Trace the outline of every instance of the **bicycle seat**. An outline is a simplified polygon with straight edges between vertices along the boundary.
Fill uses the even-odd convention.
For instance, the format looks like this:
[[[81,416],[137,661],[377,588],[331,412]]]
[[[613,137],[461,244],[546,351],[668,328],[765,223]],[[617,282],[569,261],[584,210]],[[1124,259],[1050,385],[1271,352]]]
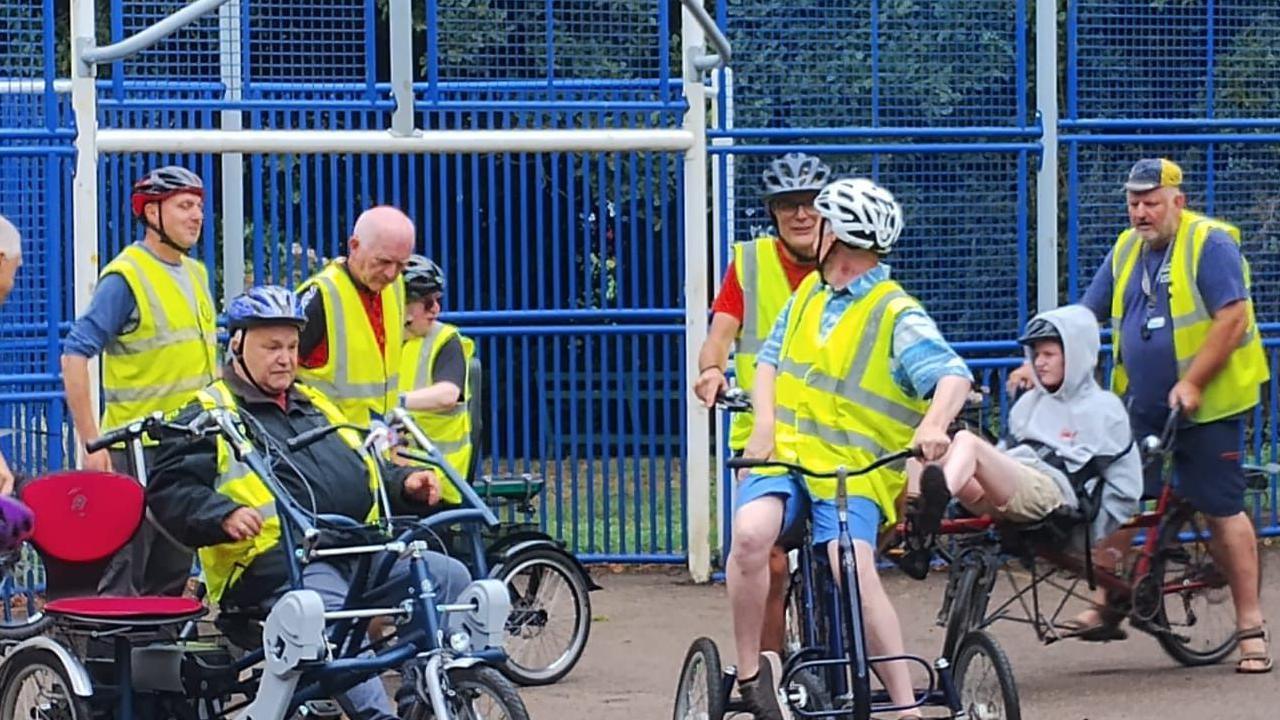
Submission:
[[[36,521],[31,540],[46,568],[48,602],[43,609],[49,615],[80,623],[117,626],[150,626],[187,621],[201,616],[207,611],[202,602],[191,598],[160,596],[121,597],[99,597],[96,591],[97,582],[107,561],[131,539],[143,520],[145,501],[143,488],[135,479],[120,474],[85,471],[62,471],[35,478],[20,488],[20,499],[33,513]]]

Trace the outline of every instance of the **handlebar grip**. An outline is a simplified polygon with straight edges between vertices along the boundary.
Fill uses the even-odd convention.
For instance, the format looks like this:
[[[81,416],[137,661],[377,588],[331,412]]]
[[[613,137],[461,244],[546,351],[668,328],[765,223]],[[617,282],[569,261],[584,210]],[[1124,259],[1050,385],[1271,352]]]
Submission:
[[[296,451],[305,447],[315,442],[324,436],[338,429],[337,425],[326,425],[308,430],[287,440],[286,444],[291,451]]]
[[[95,439],[85,443],[87,453],[93,453],[113,445],[128,441],[134,437],[142,434],[142,424],[135,423],[106,432]]]

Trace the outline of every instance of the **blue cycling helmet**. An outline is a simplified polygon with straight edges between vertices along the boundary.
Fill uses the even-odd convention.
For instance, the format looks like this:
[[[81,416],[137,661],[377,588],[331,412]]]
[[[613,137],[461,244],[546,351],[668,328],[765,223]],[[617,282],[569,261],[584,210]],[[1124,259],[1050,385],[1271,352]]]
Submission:
[[[262,326],[291,325],[301,329],[307,321],[303,307],[304,303],[291,291],[284,287],[268,285],[251,288],[231,301],[227,310],[227,324],[230,331]]]

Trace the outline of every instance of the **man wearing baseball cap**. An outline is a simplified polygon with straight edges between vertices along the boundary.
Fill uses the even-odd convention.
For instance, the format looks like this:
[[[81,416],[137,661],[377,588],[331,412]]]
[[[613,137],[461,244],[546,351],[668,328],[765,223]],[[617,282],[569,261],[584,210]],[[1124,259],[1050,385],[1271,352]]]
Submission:
[[[1258,594],[1258,557],[1254,529],[1244,509],[1245,478],[1240,464],[1245,417],[1260,401],[1260,385],[1270,378],[1249,292],[1249,268],[1240,251],[1241,234],[1236,226],[1186,210],[1180,166],[1166,159],[1142,159],[1133,166],[1124,185],[1131,227],[1121,232],[1081,300],[1102,322],[1111,321],[1113,356],[1112,390],[1126,399],[1136,437],[1159,433],[1172,407],[1182,412],[1173,459],[1178,493],[1208,519],[1214,557],[1227,576],[1235,604],[1241,653],[1236,669],[1243,673],[1265,673],[1273,667]],[[1119,639],[1121,615],[1106,607],[1099,595],[1099,606],[1077,617],[1083,639]],[[1148,468],[1146,495],[1159,495],[1160,467]],[[1134,533],[1128,530],[1106,543],[1117,551],[1127,547]]]

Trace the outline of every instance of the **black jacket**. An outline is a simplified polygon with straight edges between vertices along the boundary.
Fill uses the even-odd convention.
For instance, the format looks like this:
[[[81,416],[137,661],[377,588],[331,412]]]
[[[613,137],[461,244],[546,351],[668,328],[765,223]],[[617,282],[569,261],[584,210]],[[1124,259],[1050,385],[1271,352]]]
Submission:
[[[309,429],[330,424],[327,418],[301,393],[292,388],[286,393],[285,408],[242,379],[229,364],[222,373],[242,413],[253,416],[278,443],[279,449],[293,464],[278,459],[273,467],[280,482],[304,510],[319,513],[340,514],[363,522],[375,500],[369,489],[367,471],[362,459],[334,432],[304,448],[290,452],[284,441]],[[213,489],[218,477],[216,439],[171,438],[161,441],[154,467],[149,470],[148,505],[160,523],[180,541],[195,548],[232,541],[221,527],[223,520],[240,505]],[[281,545],[257,558],[230,587],[223,601],[245,606],[262,599],[287,581],[288,573]],[[383,477],[395,514],[423,514],[427,507],[403,496],[403,480],[417,468],[390,466],[384,469]],[[180,411],[176,422],[188,422],[203,409],[194,401]]]

